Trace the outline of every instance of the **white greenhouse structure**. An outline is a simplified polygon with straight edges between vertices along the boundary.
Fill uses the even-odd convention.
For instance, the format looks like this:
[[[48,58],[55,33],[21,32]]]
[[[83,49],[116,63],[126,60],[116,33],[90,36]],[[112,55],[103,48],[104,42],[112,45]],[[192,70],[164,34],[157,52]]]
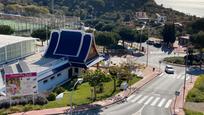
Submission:
[[[27,37],[23,37],[7,35],[0,35],[0,64],[2,64],[19,59],[35,53],[36,45],[35,47],[36,38]]]

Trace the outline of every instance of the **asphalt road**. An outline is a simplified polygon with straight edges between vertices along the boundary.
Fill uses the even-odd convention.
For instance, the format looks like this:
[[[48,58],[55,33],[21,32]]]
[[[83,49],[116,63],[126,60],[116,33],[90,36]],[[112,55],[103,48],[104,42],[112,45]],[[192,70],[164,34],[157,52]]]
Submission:
[[[180,67],[174,67],[176,73],[172,74],[168,74],[163,71],[166,65],[166,64],[162,63],[160,67],[163,72],[162,74],[147,84],[143,87],[137,92],[134,93],[134,94],[127,98],[126,102],[115,104],[109,107],[101,109],[90,110],[79,112],[74,113],[74,114],[79,115],[83,114],[84,115],[99,115],[97,114],[104,115],[171,115],[170,107],[172,103],[175,96],[175,91],[179,91],[182,88],[185,74],[184,73],[184,68]],[[153,46],[149,46],[149,65],[159,67],[159,61],[166,57],[173,56],[179,54],[169,53],[168,51],[159,49],[160,48],[154,48]],[[138,56],[135,57],[138,62],[142,63],[146,63],[146,54],[145,56],[137,57]],[[187,76],[187,80],[190,80],[190,76]],[[144,46],[146,45],[145,43]]]

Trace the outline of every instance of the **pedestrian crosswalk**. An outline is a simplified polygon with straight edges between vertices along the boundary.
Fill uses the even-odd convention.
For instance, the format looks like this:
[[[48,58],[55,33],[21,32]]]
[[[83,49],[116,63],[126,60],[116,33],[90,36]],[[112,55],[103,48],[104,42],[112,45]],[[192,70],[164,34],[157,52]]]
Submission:
[[[165,54],[165,52],[155,51],[151,51],[150,54]]]
[[[131,96],[127,98],[127,102],[128,101],[132,103],[135,103],[147,105],[158,107],[163,108],[169,108],[172,102],[172,99],[162,97],[153,95],[141,95],[143,94],[136,95],[135,94],[131,95]]]
[[[184,80],[185,78],[185,74],[178,74],[180,75],[174,74],[173,75],[167,74],[163,74],[165,73],[162,74],[158,77],[163,77],[175,79],[179,79]],[[186,78],[186,80],[189,80],[191,76],[189,75],[187,75]]]

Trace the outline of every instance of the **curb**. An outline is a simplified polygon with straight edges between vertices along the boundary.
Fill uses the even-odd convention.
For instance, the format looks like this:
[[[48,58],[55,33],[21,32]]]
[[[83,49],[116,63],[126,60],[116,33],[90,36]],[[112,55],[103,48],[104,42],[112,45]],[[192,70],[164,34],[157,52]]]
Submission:
[[[139,88],[140,89],[153,80],[157,77],[163,73],[161,72],[156,75],[156,76],[149,80],[139,87],[134,91],[127,96],[129,96],[136,92]]]
[[[174,103],[175,104],[177,104],[175,106],[179,105],[178,104],[176,101],[176,103],[175,102],[175,98],[176,100],[175,96],[173,99],[173,103],[172,101],[170,108],[171,106],[170,111],[171,115],[179,115],[177,112],[175,113],[174,107]],[[177,97],[177,101],[178,101],[179,96],[183,96],[181,95],[183,95],[183,86],[178,90],[181,92],[180,95]],[[175,108],[175,109],[179,109],[178,108]],[[180,98],[184,99],[183,98],[183,97]],[[180,109],[181,109],[183,108],[179,108]]]
[[[182,93],[177,97],[177,100],[178,101],[179,96],[182,100],[182,102],[178,103],[178,102],[176,102],[176,109],[178,110],[179,108],[179,112],[176,112],[176,115],[185,115],[185,113],[183,109],[185,109],[183,107],[183,90],[184,90],[183,86],[178,90]],[[188,79],[186,82],[187,82],[186,85],[190,85],[188,84],[192,85],[193,85],[193,86],[189,88],[186,86],[185,93],[185,98],[184,102],[185,104],[188,93],[194,86],[197,79],[196,77],[192,83],[194,84],[191,84]],[[175,115],[174,112],[174,108],[175,98],[174,96],[174,101],[171,105],[170,112],[173,114],[171,115]],[[182,103],[181,107],[178,106]]]

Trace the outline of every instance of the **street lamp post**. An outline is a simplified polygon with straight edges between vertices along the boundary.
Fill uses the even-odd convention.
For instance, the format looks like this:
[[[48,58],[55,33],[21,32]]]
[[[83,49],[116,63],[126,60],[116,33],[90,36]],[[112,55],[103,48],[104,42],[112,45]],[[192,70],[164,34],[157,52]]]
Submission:
[[[162,63],[160,59],[159,64],[159,72],[161,72],[161,63]]]
[[[185,60],[185,74],[184,81],[183,94],[183,108],[184,106],[185,100],[185,96],[186,82],[187,72],[188,58],[188,49],[186,52],[187,54]]]
[[[180,94],[179,90],[178,92],[177,90],[175,93],[176,98],[175,96],[174,107],[174,115],[176,115],[176,106],[177,96],[181,95]]]
[[[148,62],[149,58],[148,60],[149,56],[149,45],[147,43],[147,52],[146,50],[147,54],[146,65],[147,66],[148,66]]]
[[[149,46],[146,42],[147,48],[147,52],[146,50],[147,53],[146,66],[148,66],[149,60]],[[150,27],[148,25],[147,31],[148,29],[147,36],[149,40],[149,31]],[[146,22],[145,25],[146,27]]]
[[[83,78],[78,78],[74,85],[71,89],[70,100],[70,114],[72,115],[72,99],[73,91],[75,87],[79,82],[80,85],[83,81]]]
[[[142,37],[143,31],[146,25],[146,21],[145,23],[141,29],[140,32],[140,42],[139,51],[141,51],[142,43]]]

